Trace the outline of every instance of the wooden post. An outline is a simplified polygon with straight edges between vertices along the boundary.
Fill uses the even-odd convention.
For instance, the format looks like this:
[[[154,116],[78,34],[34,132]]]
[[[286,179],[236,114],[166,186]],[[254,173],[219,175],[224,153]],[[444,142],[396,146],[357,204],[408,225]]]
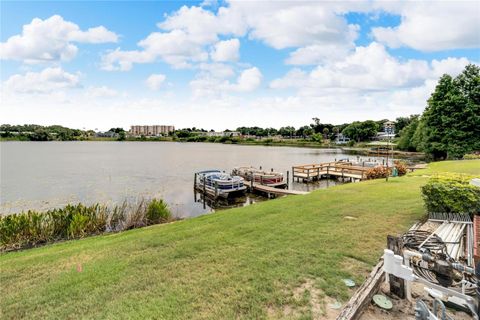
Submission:
[[[271,170],[272,173],[274,171],[272,167]]]
[[[287,175],[286,184],[288,190],[289,187],[289,172],[287,169]]]
[[[262,166],[260,166],[259,169],[262,170]]]
[[[320,180],[320,167],[318,167],[317,170],[317,179]]]
[[[195,173],[194,176],[194,191],[196,189],[197,179],[197,173]]]
[[[205,199],[206,189],[206,181],[205,176],[204,174],[203,181],[203,191],[204,197]]]
[[[311,169],[307,168],[307,182],[309,182],[310,176],[310,170]]]
[[[253,172],[251,177],[250,184],[250,192],[253,192],[254,176]]]
[[[405,281],[392,275],[388,275],[389,279],[390,287],[390,292],[394,294],[403,300],[405,297]],[[400,255],[403,247],[403,242],[401,237],[397,237],[389,235],[387,237],[387,248],[393,251],[395,254]]]

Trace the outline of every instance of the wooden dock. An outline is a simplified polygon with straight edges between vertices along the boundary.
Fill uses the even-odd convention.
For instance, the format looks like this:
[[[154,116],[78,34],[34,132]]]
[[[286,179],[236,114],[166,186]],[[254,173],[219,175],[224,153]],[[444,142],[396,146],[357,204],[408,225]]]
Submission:
[[[268,197],[274,196],[291,195],[301,195],[308,194],[308,192],[302,191],[292,190],[280,188],[276,188],[271,186],[263,185],[258,183],[254,183],[250,181],[245,184],[249,190],[251,192],[255,191],[264,193],[268,195]]]
[[[307,182],[321,179],[323,177],[328,177],[347,178],[353,181],[357,180],[360,181],[366,179],[366,172],[371,168],[355,165],[350,162],[329,162],[327,163],[313,164],[294,166],[292,168],[292,175],[293,179],[297,178],[297,181],[303,180],[301,181]]]

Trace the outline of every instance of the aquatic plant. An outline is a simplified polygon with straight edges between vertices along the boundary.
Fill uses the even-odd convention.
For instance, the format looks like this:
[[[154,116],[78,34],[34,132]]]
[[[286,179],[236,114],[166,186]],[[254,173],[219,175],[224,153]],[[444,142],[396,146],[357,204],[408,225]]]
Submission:
[[[17,214],[0,216],[0,251],[7,251],[31,247],[62,240],[81,238],[106,232],[116,232],[170,221],[172,217],[167,205],[163,200],[152,199],[148,200],[142,199],[134,203],[124,202],[111,208],[105,205],[97,204],[86,206],[80,203],[75,205],[68,205],[64,207],[41,212],[31,210]]]
[[[170,220],[171,218],[171,214],[166,203],[162,200],[153,199],[149,204],[147,208],[146,215],[147,223],[152,224],[154,224],[166,222]]]

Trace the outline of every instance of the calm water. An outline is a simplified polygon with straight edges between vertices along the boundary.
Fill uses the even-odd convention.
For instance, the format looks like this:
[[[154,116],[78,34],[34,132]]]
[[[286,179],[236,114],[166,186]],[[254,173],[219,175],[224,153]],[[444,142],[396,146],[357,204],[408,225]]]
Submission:
[[[175,215],[182,217],[189,217],[212,211],[208,203],[204,203],[199,195],[195,195],[193,191],[194,172],[206,169],[221,169],[229,173],[234,166],[250,165],[267,169],[273,168],[277,171],[286,173],[294,165],[332,161],[336,159],[349,157],[353,160],[357,156],[348,155],[337,149],[318,149],[278,147],[249,146],[196,143],[140,142],[0,142],[1,168],[0,213],[12,213],[30,209],[47,209],[78,202],[90,203],[99,202],[111,204],[121,202],[126,199],[133,201],[141,197],[160,197],[167,201]],[[290,187],[296,190],[310,190],[334,185],[336,181],[323,181],[315,184],[291,183]],[[264,199],[253,196],[239,199],[235,205],[244,205]]]

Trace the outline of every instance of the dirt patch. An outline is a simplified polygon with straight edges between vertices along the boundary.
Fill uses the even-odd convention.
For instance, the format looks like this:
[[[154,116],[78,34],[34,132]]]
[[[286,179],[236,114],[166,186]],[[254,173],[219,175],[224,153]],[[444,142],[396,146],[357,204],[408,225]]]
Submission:
[[[79,272],[83,272],[83,265],[88,262],[92,260],[94,258],[90,255],[87,255],[82,253],[74,256],[69,257],[63,264],[65,270],[70,270],[74,268]]]
[[[315,286],[315,280],[311,279],[306,279],[301,285],[290,291],[293,296],[292,303],[278,308],[270,306],[267,310],[267,315],[269,319],[296,319],[308,315],[313,319],[318,320],[334,320],[340,312],[341,308],[339,308],[336,299],[326,296],[323,291]]]
[[[395,319],[415,320],[414,308],[417,299],[421,299],[429,305],[431,311],[432,307],[432,300],[424,290],[422,285],[417,283],[413,283],[412,288],[412,295],[415,301],[411,303],[405,299],[400,299],[395,296],[390,294],[386,283],[383,283],[380,289],[381,293],[387,296],[393,302],[393,308],[390,310],[384,310],[371,303],[365,310],[360,319],[363,320],[397,320]],[[452,310],[447,308],[447,315],[456,320],[472,320],[471,316],[464,312]]]

